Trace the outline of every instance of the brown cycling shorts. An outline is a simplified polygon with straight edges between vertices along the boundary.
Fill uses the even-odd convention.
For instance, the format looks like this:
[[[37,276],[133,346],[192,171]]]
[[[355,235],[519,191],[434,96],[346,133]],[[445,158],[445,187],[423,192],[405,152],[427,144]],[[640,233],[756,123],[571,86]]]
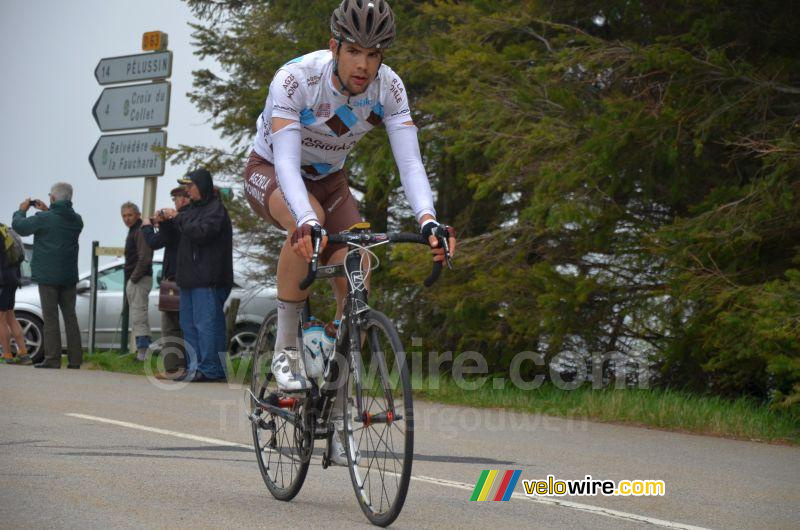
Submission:
[[[330,233],[341,232],[362,221],[355,198],[351,194],[346,174],[342,169],[320,180],[315,181],[303,178],[308,193],[317,199],[324,210],[325,216],[324,228]],[[273,164],[264,159],[255,152],[251,152],[244,173],[245,182],[244,189],[248,202],[255,213],[279,229],[286,230],[270,216],[268,208],[270,197],[279,187]],[[346,246],[341,244],[327,245],[321,256],[322,263],[327,263],[331,255],[337,250]]]

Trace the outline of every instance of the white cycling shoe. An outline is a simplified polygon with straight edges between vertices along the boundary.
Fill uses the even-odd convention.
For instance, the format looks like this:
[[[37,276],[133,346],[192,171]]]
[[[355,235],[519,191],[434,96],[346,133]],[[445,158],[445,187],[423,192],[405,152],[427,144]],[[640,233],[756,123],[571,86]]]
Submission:
[[[292,347],[288,347],[274,354],[271,366],[271,369],[277,383],[279,389],[286,392],[293,392],[307,390],[312,388],[311,384],[304,374],[304,369],[301,357],[297,348]]]
[[[346,466],[348,465],[347,453],[341,439],[343,432],[336,429],[332,437],[331,448],[331,460],[335,465]],[[353,460],[356,465],[360,465],[360,452],[356,450]]]

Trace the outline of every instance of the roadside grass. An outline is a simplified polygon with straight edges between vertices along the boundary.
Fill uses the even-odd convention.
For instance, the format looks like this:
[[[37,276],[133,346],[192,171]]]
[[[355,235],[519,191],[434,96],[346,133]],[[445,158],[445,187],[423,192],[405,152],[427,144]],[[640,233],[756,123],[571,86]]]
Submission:
[[[767,442],[800,445],[800,418],[770,408],[753,400],[745,398],[729,400],[714,396],[705,396],[667,389],[593,389],[587,384],[573,390],[563,390],[548,382],[533,390],[523,390],[506,381],[502,388],[495,388],[491,379],[474,389],[465,388],[448,377],[415,377],[411,378],[414,397],[429,401],[471,407],[504,409],[552,416],[631,425],[665,430]],[[84,368],[140,375],[146,375],[144,363],[137,362],[133,353],[122,355],[115,351],[102,351],[92,355],[84,354]],[[250,376],[250,359],[229,359],[228,370],[233,383],[248,384]],[[157,355],[148,359],[152,374],[164,373],[163,360]]]
[[[498,408],[570,418],[583,418],[593,421],[626,424],[666,430],[749,440],[800,445],[800,418],[772,409],[749,398],[729,400],[714,396],[705,396],[667,389],[593,389],[589,383],[572,390],[563,390],[548,382],[533,390],[523,390],[506,382],[503,388],[495,389],[491,381],[473,390],[463,388],[451,379],[443,378],[415,378],[412,382],[415,395],[424,399],[448,404],[487,408]]]
[[[109,371],[137,375],[147,375],[145,368],[145,363],[136,360],[136,353],[121,354],[115,350],[95,352],[92,356],[85,352],[83,358],[84,362],[83,369]],[[236,359],[228,359],[228,373],[238,375],[236,382],[249,382],[249,359]],[[164,359],[158,355],[148,356],[149,374],[165,374]],[[244,379],[240,374],[240,366],[242,362],[246,362]],[[62,367],[68,363],[65,356],[62,361]]]

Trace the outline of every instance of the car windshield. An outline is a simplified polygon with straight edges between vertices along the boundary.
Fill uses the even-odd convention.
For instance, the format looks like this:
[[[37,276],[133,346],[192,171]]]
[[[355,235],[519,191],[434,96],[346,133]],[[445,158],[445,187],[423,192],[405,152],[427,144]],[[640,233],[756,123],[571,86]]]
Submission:
[[[124,291],[124,267],[121,265],[98,272],[98,286],[99,290],[110,291]],[[162,264],[159,262],[153,262],[153,284],[152,289],[157,289],[161,273]]]
[[[100,290],[111,291],[124,291],[124,268],[120,266],[105,270],[98,273],[98,287]]]

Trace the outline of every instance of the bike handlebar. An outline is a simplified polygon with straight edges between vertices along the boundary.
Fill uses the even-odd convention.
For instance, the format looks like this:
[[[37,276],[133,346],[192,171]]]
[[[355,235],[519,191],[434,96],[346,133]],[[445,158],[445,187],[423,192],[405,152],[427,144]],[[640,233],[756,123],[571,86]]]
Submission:
[[[405,232],[385,233],[355,232],[342,232],[328,236],[328,244],[334,244],[338,243],[364,245],[386,242],[407,243],[414,243],[429,246],[428,239],[419,234]],[[318,268],[319,248],[323,235],[323,229],[317,225],[312,228],[312,243],[314,249],[306,278],[300,282],[299,288],[304,291],[315,281]],[[447,228],[437,227],[433,234],[439,239],[439,243],[445,250],[445,257],[448,267],[452,269],[450,256]],[[431,287],[438,279],[443,268],[443,263],[435,260],[430,275],[422,282],[427,287]]]

